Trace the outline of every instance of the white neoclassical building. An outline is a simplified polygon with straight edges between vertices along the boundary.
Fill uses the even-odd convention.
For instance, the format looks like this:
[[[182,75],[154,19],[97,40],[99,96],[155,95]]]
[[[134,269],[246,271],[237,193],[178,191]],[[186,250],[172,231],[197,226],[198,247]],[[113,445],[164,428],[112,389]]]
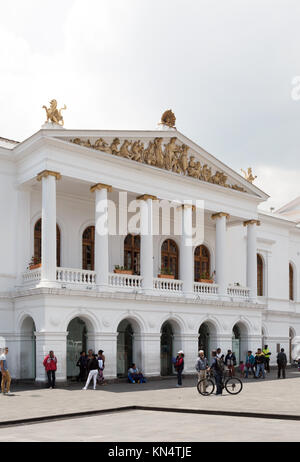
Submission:
[[[259,212],[258,206],[269,197],[252,183],[207,152],[174,128],[163,123],[154,130],[145,131],[69,130],[49,121],[36,133],[20,143],[0,138],[0,249],[0,332],[1,342],[9,347],[11,373],[14,378],[45,380],[42,358],[52,348],[58,359],[57,379],[62,381],[77,374],[76,361],[81,350],[104,350],[106,358],[106,378],[126,375],[128,366],[133,361],[149,376],[169,375],[172,371],[172,359],[180,348],[185,351],[185,372],[193,372],[199,346],[208,353],[219,345],[224,351],[231,348],[242,361],[248,349],[255,350],[267,342],[274,364],[278,348],[284,347],[290,360],[300,356],[300,259],[299,198],[274,213]]]

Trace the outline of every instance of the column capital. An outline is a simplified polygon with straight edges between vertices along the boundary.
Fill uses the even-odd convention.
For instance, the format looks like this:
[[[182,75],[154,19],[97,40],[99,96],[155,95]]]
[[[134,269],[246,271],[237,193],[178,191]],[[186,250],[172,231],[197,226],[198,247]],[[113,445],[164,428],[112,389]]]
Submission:
[[[243,226],[246,226],[252,224],[257,224],[255,225],[260,226],[261,222],[259,220],[253,219],[252,220],[248,220],[243,222]]]
[[[230,215],[228,213],[222,212],[217,212],[219,213],[212,214],[211,217],[213,219],[220,218],[224,216],[228,219],[230,218]]]
[[[49,176],[54,176],[56,179],[57,180],[61,179],[61,174],[58,172],[56,172],[48,170],[44,170],[36,175],[38,176],[36,177],[37,181],[41,181],[43,177],[44,178],[45,178]]]
[[[192,208],[192,211],[195,211],[196,210],[196,206],[192,204],[188,204],[189,203],[185,204],[182,204],[177,207],[178,209],[182,208],[180,209],[188,208]]]
[[[137,197],[137,200],[142,200],[147,201],[149,199],[154,200],[158,200],[158,198],[156,196],[147,194],[143,194],[143,195]]]
[[[100,183],[98,183],[90,187],[90,191],[93,192],[96,190],[107,189],[108,192],[111,192],[112,191],[112,187],[113,186]]]

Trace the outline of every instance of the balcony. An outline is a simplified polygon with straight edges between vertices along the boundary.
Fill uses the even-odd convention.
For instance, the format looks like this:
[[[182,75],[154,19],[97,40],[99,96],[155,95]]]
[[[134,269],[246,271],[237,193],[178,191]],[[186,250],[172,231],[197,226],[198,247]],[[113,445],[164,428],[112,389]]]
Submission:
[[[62,288],[67,288],[73,290],[83,290],[88,289],[97,291],[97,276],[95,271],[57,267],[56,270],[56,282],[55,286],[59,285]],[[135,292],[143,293],[143,280],[142,276],[136,275],[113,273],[108,273],[108,290],[115,292]],[[183,287],[183,281],[175,279],[163,278],[153,278],[153,295],[184,296]],[[194,282],[193,288],[195,300],[202,299],[217,299],[220,297],[218,284],[212,283]],[[226,299],[233,301],[249,301],[250,297],[250,289],[242,286],[228,285]],[[43,286],[41,279],[41,267],[33,270],[28,270],[23,273],[23,284],[22,288],[34,288]]]

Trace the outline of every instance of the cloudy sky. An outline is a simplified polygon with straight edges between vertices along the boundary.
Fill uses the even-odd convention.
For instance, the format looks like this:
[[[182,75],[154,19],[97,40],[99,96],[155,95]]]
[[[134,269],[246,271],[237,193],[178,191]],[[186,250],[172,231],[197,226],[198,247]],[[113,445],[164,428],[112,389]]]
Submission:
[[[0,136],[21,141],[37,131],[45,120],[45,113],[41,106],[56,98],[61,106],[69,106],[64,116],[66,128],[125,129],[154,129],[164,109],[172,108],[177,118],[177,128],[209,152],[240,173],[240,168],[251,166],[258,178],[254,183],[271,196],[263,208],[278,207],[300,195],[299,181],[300,167],[300,91],[296,80],[300,73],[300,0],[86,0],[25,0],[0,1]]]

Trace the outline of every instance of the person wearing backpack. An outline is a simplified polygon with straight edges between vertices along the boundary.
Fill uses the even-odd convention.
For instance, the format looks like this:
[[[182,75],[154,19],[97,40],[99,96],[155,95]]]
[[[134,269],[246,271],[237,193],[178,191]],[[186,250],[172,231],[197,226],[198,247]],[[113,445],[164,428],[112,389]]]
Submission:
[[[223,387],[222,382],[224,371],[224,367],[225,369],[224,363],[222,359],[217,357],[217,353],[216,350],[212,350],[212,361],[210,369],[214,372],[213,373],[216,383],[216,387],[217,387],[216,391],[216,395],[222,395],[222,393]]]

